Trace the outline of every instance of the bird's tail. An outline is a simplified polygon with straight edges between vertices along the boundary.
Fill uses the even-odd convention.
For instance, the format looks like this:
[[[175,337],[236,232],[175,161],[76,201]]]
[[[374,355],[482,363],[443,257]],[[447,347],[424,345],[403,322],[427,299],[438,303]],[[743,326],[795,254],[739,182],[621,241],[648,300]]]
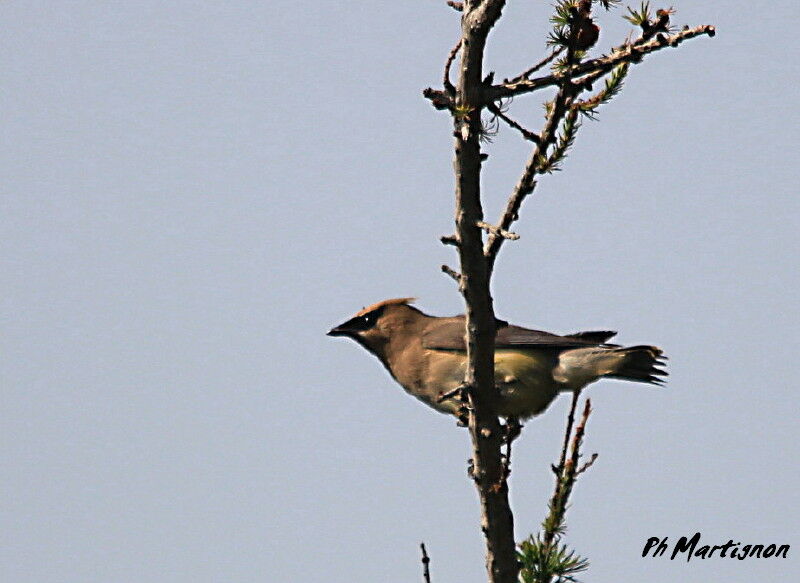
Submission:
[[[603,375],[604,377],[658,385],[664,385],[664,378],[668,374],[662,367],[666,365],[662,350],[653,346],[640,345],[631,347],[612,349],[617,357],[617,363],[613,370]]]
[[[660,367],[665,365],[662,350],[656,347],[643,345],[630,347],[606,346],[579,348],[563,352],[559,357],[559,363],[553,372],[554,379],[569,390],[577,390],[601,378],[612,378],[659,385],[664,383],[662,378],[668,373]]]

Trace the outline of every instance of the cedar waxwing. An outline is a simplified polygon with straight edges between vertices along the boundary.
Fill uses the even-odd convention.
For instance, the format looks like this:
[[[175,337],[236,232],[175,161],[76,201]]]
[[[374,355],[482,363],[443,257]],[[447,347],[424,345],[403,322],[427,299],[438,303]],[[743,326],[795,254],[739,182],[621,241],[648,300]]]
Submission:
[[[500,395],[498,413],[505,417],[527,418],[543,412],[561,391],[576,391],[603,377],[660,385],[667,372],[657,367],[664,365],[661,349],[653,346],[620,347],[606,342],[617,333],[608,331],[582,332],[565,336],[514,326],[498,320],[497,325],[495,356],[495,379]],[[464,381],[466,368],[465,325],[464,316],[446,317],[429,316],[409,304],[414,298],[401,298],[382,301],[363,309],[350,319],[329,331],[327,335],[350,337],[379,358],[392,376],[407,392],[439,411],[458,415],[463,404],[456,395],[443,400],[442,396],[455,391]]]

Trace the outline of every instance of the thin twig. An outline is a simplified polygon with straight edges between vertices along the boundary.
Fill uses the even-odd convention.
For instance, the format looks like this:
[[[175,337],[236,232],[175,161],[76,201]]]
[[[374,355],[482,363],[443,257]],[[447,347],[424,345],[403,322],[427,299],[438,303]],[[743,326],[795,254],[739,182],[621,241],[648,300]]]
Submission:
[[[564,116],[571,106],[576,94],[581,89],[570,81],[566,81],[562,86],[553,101],[543,129],[539,136],[539,141],[528,160],[524,170],[507,202],[503,215],[497,224],[498,228],[507,231],[517,219],[522,203],[528,195],[532,193],[536,185],[535,177],[543,160],[546,161],[548,149],[556,140],[558,127]],[[487,258],[490,272],[492,270],[496,257],[505,239],[497,234],[491,233],[484,247],[484,253]]]
[[[575,472],[577,472],[578,462],[580,455],[580,449],[585,431],[585,429],[591,410],[591,402],[589,398],[585,402],[584,409],[580,421],[576,427],[571,447],[570,463],[573,481],[574,481]]]
[[[483,221],[478,221],[475,225],[488,233],[511,240],[517,240],[521,237],[518,234],[508,231],[494,225],[492,225]]]
[[[458,240],[456,236],[454,235],[445,235],[447,236],[442,236],[440,237],[440,241],[442,244],[447,245],[458,246]]]
[[[462,280],[462,276],[456,271],[451,268],[447,265],[442,265],[441,268],[442,272],[443,272],[449,276],[455,281],[460,284]]]
[[[505,80],[504,83],[515,83],[529,78],[533,74],[552,61],[565,49],[563,45],[553,49],[549,55],[519,75],[510,80]]]
[[[450,95],[455,95],[455,89],[450,80],[450,69],[455,58],[462,45],[463,39],[461,37],[456,44],[451,50],[446,61],[443,77],[443,85],[446,92]]]
[[[585,429],[591,410],[591,404],[589,399],[586,400],[581,418],[572,436],[571,430],[574,419],[574,406],[577,401],[577,396],[573,401],[568,420],[568,430],[565,441],[569,443],[572,437],[569,454],[566,453],[566,446],[562,452],[562,456],[556,477],[556,483],[553,495],[550,502],[549,512],[543,524],[543,535],[542,539],[546,549],[552,548],[555,539],[563,529],[564,517],[572,490],[578,474],[578,462]],[[583,470],[587,469],[596,458],[596,454]]]
[[[581,391],[579,390],[573,392],[573,396],[567,420],[567,424],[564,439],[563,445],[557,468],[557,474],[560,475],[563,471],[567,455],[569,443],[572,432],[577,404],[580,397]]]
[[[452,110],[454,106],[453,99],[444,91],[438,90],[428,87],[422,91],[424,97],[430,100],[435,109],[440,110]]]
[[[464,7],[464,3],[451,0],[447,0],[447,5],[459,12],[463,12]]]
[[[586,462],[575,472],[576,476],[581,474],[588,470],[594,463],[598,457],[598,453],[593,453],[588,461]]]
[[[522,135],[524,139],[538,144],[540,140],[537,134],[528,130],[512,119],[503,112],[501,108],[491,102],[490,104],[487,104],[487,109],[496,117],[501,119],[512,128],[518,130]]]
[[[431,583],[430,572],[429,568],[430,560],[429,556],[428,556],[424,542],[420,544],[422,556],[421,561],[423,565],[423,577],[424,583]]]

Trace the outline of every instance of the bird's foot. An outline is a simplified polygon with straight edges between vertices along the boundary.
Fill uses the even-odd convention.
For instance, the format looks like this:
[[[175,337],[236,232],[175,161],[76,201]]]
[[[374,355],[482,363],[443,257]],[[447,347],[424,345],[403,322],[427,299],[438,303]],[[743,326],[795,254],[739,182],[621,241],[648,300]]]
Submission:
[[[455,414],[458,420],[456,424],[460,427],[467,427],[469,423],[470,408],[466,406],[462,406],[457,410]]]
[[[467,403],[468,401],[467,391],[470,387],[465,383],[463,383],[458,386],[450,391],[446,392],[441,392],[438,396],[436,402],[441,403],[450,399],[457,397],[459,401],[463,403]]]

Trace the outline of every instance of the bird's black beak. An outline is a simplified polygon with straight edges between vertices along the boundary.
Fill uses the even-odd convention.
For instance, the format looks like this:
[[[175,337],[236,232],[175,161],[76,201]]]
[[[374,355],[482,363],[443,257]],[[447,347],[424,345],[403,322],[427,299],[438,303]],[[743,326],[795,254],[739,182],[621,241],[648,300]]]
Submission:
[[[329,336],[342,336],[355,339],[359,338],[359,333],[365,329],[363,325],[362,318],[355,317],[331,329],[327,334]]]
[[[332,337],[341,336],[349,336],[353,332],[347,329],[342,326],[338,326],[333,328],[329,331],[327,333],[328,336],[334,336]]]

